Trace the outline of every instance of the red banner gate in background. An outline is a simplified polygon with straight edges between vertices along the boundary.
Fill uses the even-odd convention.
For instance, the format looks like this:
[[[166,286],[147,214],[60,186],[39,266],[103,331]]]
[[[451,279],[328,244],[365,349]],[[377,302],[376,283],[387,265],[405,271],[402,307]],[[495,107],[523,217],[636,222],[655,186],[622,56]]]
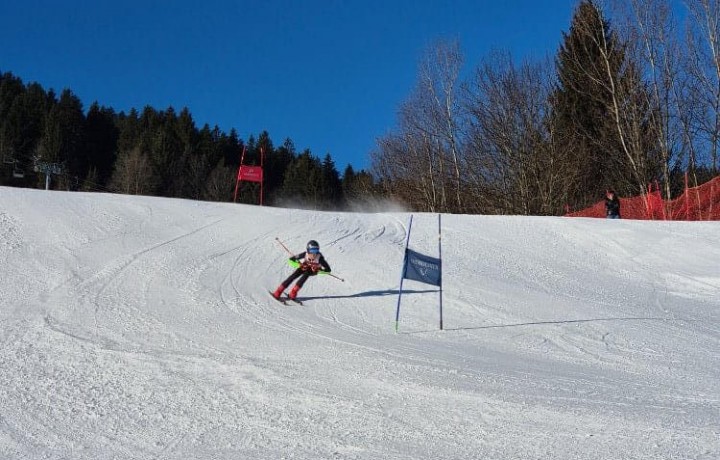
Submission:
[[[247,166],[243,164],[246,151],[246,147],[244,145],[236,180],[236,185],[234,195],[234,202],[236,202],[239,188],[240,181],[260,183],[260,205],[263,206],[263,189],[264,179],[263,175],[264,153],[264,147],[260,147],[261,165],[259,166]]]

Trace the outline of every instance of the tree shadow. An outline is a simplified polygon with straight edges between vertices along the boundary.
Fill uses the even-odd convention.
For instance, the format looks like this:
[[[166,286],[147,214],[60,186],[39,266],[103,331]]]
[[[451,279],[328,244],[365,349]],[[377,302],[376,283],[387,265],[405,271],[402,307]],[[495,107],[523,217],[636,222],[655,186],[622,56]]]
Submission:
[[[465,331],[491,329],[502,328],[507,328],[542,325],[552,325],[573,324],[594,322],[627,321],[673,321],[673,318],[651,317],[611,317],[609,318],[598,318],[571,320],[542,321],[507,324],[481,326],[449,328],[444,328],[443,331]],[[409,332],[404,332],[401,334],[418,334],[425,333],[436,332],[440,329],[428,330]]]
[[[347,295],[312,296],[302,297],[298,297],[298,300],[307,300],[330,299],[347,299],[352,298],[375,297],[398,295],[399,290],[395,289],[396,290],[382,290],[368,291]],[[405,290],[401,291],[403,295],[409,294],[432,293],[436,293],[440,291],[436,290]]]

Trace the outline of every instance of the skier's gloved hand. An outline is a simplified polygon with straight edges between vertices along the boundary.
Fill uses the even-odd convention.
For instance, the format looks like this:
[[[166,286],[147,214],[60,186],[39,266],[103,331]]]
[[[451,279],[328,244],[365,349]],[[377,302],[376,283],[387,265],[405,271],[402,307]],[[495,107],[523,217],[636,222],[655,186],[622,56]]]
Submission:
[[[299,268],[300,267],[300,263],[294,258],[289,258],[288,261],[288,265],[291,267],[295,268]]]

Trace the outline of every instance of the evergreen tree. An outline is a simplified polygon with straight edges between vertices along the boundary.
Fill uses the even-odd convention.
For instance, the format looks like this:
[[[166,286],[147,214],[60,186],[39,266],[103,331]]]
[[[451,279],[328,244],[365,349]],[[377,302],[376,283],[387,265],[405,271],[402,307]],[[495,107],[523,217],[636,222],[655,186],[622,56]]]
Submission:
[[[55,163],[63,165],[63,173],[60,177],[60,183],[59,188],[66,189],[77,189],[87,174],[88,165],[84,150],[84,140],[85,118],[80,100],[70,90],[64,89],[57,103],[52,103],[44,123],[44,127],[38,149],[38,159],[43,162],[50,163]]]
[[[106,187],[111,176],[116,158],[116,151],[119,140],[119,132],[118,125],[113,109],[102,107],[95,101],[88,111],[86,119],[86,151],[87,161],[92,174],[89,173],[84,186],[85,190],[95,190]]]
[[[323,200],[326,206],[331,208],[337,206],[341,203],[343,195],[342,184],[337,170],[330,154],[328,153],[324,158],[322,164],[322,190]]]
[[[0,165],[0,171],[5,171],[0,176],[7,180],[0,182],[15,185],[29,185],[32,179],[18,180],[14,177],[11,181],[7,181],[10,172],[23,178],[27,175],[31,175],[33,170],[33,157],[42,132],[42,125],[46,110],[47,95],[40,85],[33,83],[26,88],[13,85],[15,92],[15,96],[9,107],[5,107],[3,118],[0,118],[0,149],[2,161]],[[6,93],[1,99],[10,99]],[[6,84],[5,90],[9,89]],[[13,82],[18,83],[19,79]]]
[[[624,162],[624,155],[613,114],[613,90],[630,77],[626,73],[628,65],[625,49],[593,0],[583,0],[576,9],[569,32],[563,35],[563,43],[556,59],[558,78],[557,87],[551,97],[551,114],[549,120],[552,130],[563,145],[569,146],[574,154],[571,161],[567,166],[567,179],[575,183],[567,200],[578,205],[586,205],[597,201],[600,193],[617,181],[617,170]]]
[[[18,162],[23,163],[27,160],[26,156],[23,151],[25,146],[34,140],[25,137],[24,128],[27,122],[26,118],[25,103],[25,90],[15,97],[5,114],[0,131],[0,144],[3,150],[2,159],[5,164],[9,165],[8,170],[15,168]]]
[[[238,168],[240,161],[240,157],[244,144],[239,138],[238,134],[235,128],[232,128],[229,134],[220,138],[220,150],[223,156],[225,166]]]
[[[77,184],[78,179],[83,180],[88,170],[88,162],[84,151],[85,143],[85,117],[82,104],[79,98],[68,89],[64,89],[58,101],[59,116],[61,121],[61,128],[63,137],[62,152],[67,169],[67,173],[72,177],[72,183]]]
[[[286,170],[282,190],[282,198],[294,204],[315,208],[322,206],[323,202],[323,175],[321,162],[311,154],[309,150],[304,150]]]
[[[57,102],[52,102],[48,112],[43,123],[43,127],[37,150],[36,161],[44,163],[62,163],[64,159],[62,154],[63,150],[63,136],[60,109]],[[42,183],[39,179],[38,186]]]
[[[12,108],[25,92],[25,88],[21,79],[16,77],[10,73],[0,73],[0,161],[5,162],[14,160],[14,152],[15,144],[19,141],[15,138],[18,134],[16,128],[12,125],[13,121],[9,117]]]
[[[117,152],[128,151],[135,147],[140,145],[141,139],[141,125],[138,112],[135,108],[132,108],[128,114],[121,112],[116,121],[118,131]]]
[[[348,164],[343,174],[342,181],[342,186],[343,196],[346,202],[350,201],[355,198],[354,193],[354,187],[357,176],[352,165]]]
[[[175,139],[175,154],[172,161],[173,173],[170,179],[170,196],[192,198],[198,199],[201,194],[197,182],[205,179],[209,169],[205,159],[197,155],[197,145],[198,131],[187,107],[185,107],[178,116],[170,120],[173,138]]]
[[[19,160],[29,169],[32,165],[33,160],[42,132],[44,119],[48,109],[48,95],[42,87],[42,86],[36,83],[31,83],[28,87],[23,99],[23,115],[22,136],[23,140],[19,150]]]
[[[281,146],[266,155],[264,172],[265,184],[264,182],[266,201],[268,203],[273,203],[278,197],[283,185],[285,172],[295,159],[295,147],[292,141],[288,138]]]
[[[267,131],[262,131],[253,149],[247,149],[245,165],[261,165],[263,151],[266,156],[274,151],[274,145]]]

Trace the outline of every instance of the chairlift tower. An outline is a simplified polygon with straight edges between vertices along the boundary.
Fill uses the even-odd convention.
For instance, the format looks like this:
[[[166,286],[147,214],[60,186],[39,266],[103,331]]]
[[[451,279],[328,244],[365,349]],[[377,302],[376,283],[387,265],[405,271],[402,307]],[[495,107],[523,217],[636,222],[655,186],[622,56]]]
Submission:
[[[52,174],[59,175],[63,173],[63,167],[61,163],[56,163],[38,162],[35,166],[34,171],[43,173],[46,175],[45,186],[45,190],[49,190],[50,182],[50,178]]]

